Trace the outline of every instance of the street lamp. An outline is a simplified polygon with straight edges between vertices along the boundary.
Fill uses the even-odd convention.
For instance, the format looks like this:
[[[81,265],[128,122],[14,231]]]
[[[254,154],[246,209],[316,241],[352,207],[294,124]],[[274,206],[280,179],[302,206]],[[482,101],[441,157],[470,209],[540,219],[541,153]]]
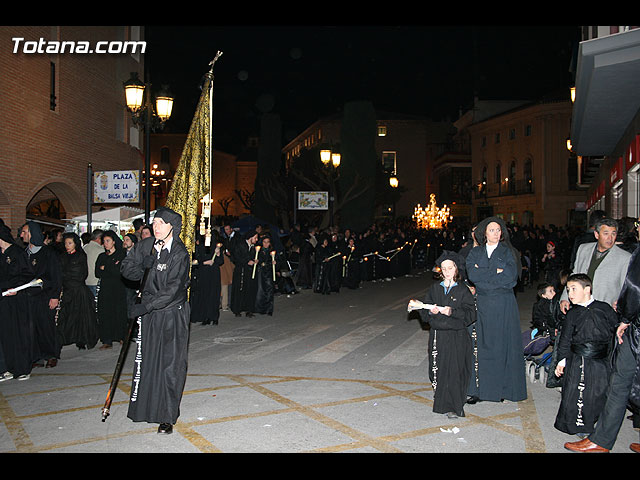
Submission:
[[[320,149],[320,159],[322,163],[326,168],[328,172],[329,194],[329,199],[330,221],[332,228],[334,223],[334,194],[335,190],[334,185],[334,170],[336,172],[341,162],[341,154],[338,152],[334,152],[330,149]]]
[[[150,210],[150,190],[151,184],[150,177],[151,173],[150,156],[150,136],[151,130],[161,130],[171,114],[173,103],[173,97],[168,90],[168,87],[163,85],[161,91],[156,97],[155,109],[151,99],[151,84],[142,82],[138,76],[138,72],[131,72],[131,76],[123,85],[125,92],[125,97],[128,109],[131,113],[133,123],[137,127],[143,126],[145,133],[145,223],[149,224]]]

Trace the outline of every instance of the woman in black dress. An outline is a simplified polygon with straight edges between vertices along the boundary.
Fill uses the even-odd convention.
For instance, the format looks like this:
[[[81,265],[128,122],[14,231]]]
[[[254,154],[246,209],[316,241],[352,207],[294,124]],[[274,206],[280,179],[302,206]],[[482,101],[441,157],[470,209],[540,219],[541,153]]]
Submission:
[[[108,230],[103,233],[102,240],[105,251],[96,257],[95,274],[100,282],[100,289],[98,294],[97,309],[101,345],[100,349],[111,348],[114,341],[121,342],[125,339],[128,322],[127,307],[127,291],[120,272],[120,263],[126,256],[126,252],[119,237],[112,231]]]
[[[81,246],[81,241],[78,235],[74,233],[64,233],[63,239],[65,251],[60,258],[62,274],[62,297],[58,314],[57,327],[58,343],[60,347],[67,345],[74,344],[81,349],[94,347],[98,340],[98,329],[94,296],[89,288],[85,283],[88,273],[87,257]]]

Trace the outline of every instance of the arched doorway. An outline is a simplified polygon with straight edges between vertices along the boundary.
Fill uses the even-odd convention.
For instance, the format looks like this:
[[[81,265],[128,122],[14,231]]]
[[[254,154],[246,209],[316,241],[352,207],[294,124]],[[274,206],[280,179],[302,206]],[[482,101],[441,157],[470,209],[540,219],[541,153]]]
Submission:
[[[25,216],[27,220],[33,220],[49,227],[47,229],[54,227],[64,227],[66,223],[64,220],[86,212],[86,206],[84,200],[74,187],[58,180],[46,184],[37,188],[25,208]]]

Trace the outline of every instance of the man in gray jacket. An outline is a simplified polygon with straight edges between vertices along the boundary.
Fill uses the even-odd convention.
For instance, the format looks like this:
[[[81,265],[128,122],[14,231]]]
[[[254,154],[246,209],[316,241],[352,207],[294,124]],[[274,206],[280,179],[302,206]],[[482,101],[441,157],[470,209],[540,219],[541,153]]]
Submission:
[[[603,218],[595,224],[594,234],[596,242],[581,244],[577,251],[573,273],[584,273],[590,277],[593,285],[592,294],[595,300],[606,302],[614,308],[625,280],[631,254],[615,245],[617,233],[617,222],[610,218]],[[565,314],[569,307],[566,289],[562,293],[560,301],[560,308]]]

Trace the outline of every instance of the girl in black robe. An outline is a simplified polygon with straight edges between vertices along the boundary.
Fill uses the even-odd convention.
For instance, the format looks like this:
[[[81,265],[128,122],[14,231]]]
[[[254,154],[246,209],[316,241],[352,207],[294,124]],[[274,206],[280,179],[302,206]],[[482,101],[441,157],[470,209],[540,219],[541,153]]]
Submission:
[[[104,232],[102,238],[105,251],[97,257],[95,265],[95,276],[99,279],[100,287],[97,303],[97,309],[100,337],[102,344],[101,349],[111,348],[114,341],[122,343],[126,336],[128,324],[127,305],[127,294],[126,287],[120,272],[120,264],[126,256],[126,251],[122,246],[122,242],[115,232],[109,230]]]
[[[217,326],[220,314],[221,281],[220,268],[224,263],[224,256],[220,239],[215,235],[211,240],[214,245],[206,246],[204,237],[201,237],[196,244],[193,257],[197,264],[197,284],[193,285],[191,293],[192,298],[191,321],[193,323],[201,322],[204,325],[212,324]]]
[[[276,252],[271,243],[270,237],[266,236],[260,240],[261,244],[261,248],[258,254],[258,265],[256,274],[257,280],[258,278],[255,311],[256,313],[263,314],[272,315],[274,310],[274,304],[275,284],[273,276],[274,266],[276,263],[275,254],[272,256],[271,252]]]
[[[63,237],[65,251],[60,258],[62,274],[62,294],[58,316],[57,327],[58,343],[60,347],[67,345],[74,344],[81,349],[94,347],[98,340],[98,329],[96,313],[95,298],[85,281],[88,275],[87,255],[82,248],[80,238],[74,233],[65,233]]]
[[[419,310],[422,319],[431,326],[428,345],[429,361],[429,375],[434,391],[433,412],[447,414],[449,418],[464,417],[464,407],[472,366],[472,342],[467,328],[476,321],[475,299],[463,279],[464,275],[464,258],[452,251],[445,251],[435,262],[441,269],[442,282],[432,284],[425,296],[424,303],[438,306],[428,310]],[[446,307],[442,311],[436,307]]]
[[[13,294],[0,297],[0,340],[4,357],[6,372],[0,371],[3,380],[14,378],[21,380],[29,379],[32,366],[32,360],[33,325],[31,317],[28,313],[28,295],[24,289]],[[9,228],[0,221],[0,290],[3,291],[23,285],[34,279],[32,270],[29,265],[26,252],[15,244]]]

